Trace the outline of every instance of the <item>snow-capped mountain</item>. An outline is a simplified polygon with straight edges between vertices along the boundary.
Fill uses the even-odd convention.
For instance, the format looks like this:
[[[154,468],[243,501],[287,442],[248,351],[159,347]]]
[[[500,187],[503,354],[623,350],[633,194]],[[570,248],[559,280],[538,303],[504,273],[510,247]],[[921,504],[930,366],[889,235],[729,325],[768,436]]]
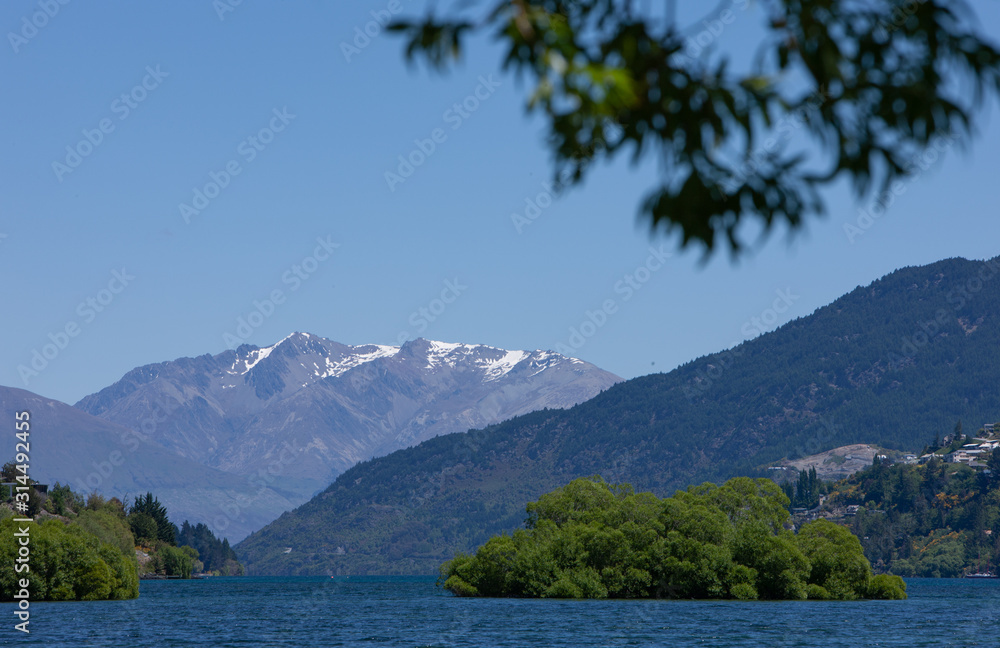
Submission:
[[[76,404],[82,410],[131,429],[180,456],[220,470],[257,479],[300,504],[350,466],[442,434],[468,431],[543,408],[564,408],[587,400],[621,379],[581,360],[546,351],[510,351],[483,345],[457,344],[417,339],[399,347],[378,345],[349,346],[306,333],[295,333],[264,349],[248,345],[216,355],[187,358],[137,368],[110,386]]]

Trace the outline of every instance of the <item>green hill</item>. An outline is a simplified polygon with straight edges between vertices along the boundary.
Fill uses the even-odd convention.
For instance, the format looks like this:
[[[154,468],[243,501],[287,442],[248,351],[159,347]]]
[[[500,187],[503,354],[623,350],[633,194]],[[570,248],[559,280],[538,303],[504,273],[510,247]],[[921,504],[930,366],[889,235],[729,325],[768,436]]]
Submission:
[[[925,465],[876,465],[832,486],[822,509],[837,515],[849,506],[858,510],[842,519],[861,540],[866,557],[881,569],[904,576],[935,577],[957,577],[967,573],[997,570],[1000,566],[1000,449],[988,458],[989,470],[935,460]]]
[[[673,371],[626,381],[571,409],[535,412],[479,431],[444,436],[353,467],[312,500],[248,537],[235,548],[251,574],[383,573],[432,573],[457,550],[470,551],[498,532],[521,526],[524,503],[576,478],[595,474],[664,496],[690,484],[756,474],[763,465],[853,443],[870,443],[905,450],[915,449],[959,419],[974,423],[990,419],[1000,406],[1000,258],[986,262],[955,259],[899,270],[775,331],[724,352],[700,358]]]

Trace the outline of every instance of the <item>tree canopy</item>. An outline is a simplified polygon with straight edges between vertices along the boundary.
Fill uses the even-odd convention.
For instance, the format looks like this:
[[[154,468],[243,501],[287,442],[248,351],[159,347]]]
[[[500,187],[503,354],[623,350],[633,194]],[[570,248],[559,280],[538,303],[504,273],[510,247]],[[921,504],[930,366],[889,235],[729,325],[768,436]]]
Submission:
[[[576,480],[528,505],[527,528],[491,538],[473,555],[460,554],[442,566],[443,586],[459,596],[582,598],[819,599],[853,600],[864,598],[905,599],[905,585],[899,576],[873,575],[859,540],[847,529],[823,519],[803,525],[797,535],[789,529],[788,499],[772,480],[740,477],[719,486],[706,483],[662,500],[649,493],[634,493],[629,486],[611,486],[599,478]]]
[[[873,190],[883,195],[897,182],[917,172],[915,161],[939,141],[966,143],[973,133],[975,111],[985,98],[1000,96],[1000,51],[976,32],[976,17],[962,0],[880,0],[876,2],[833,2],[829,0],[764,0],[753,13],[764,22],[766,35],[753,56],[748,52],[734,63],[718,46],[748,1],[723,0],[701,20],[679,25],[671,0],[662,12],[650,12],[650,4],[621,0],[467,0],[448,15],[398,22],[390,27],[405,34],[407,59],[421,57],[442,71],[460,57],[470,33],[491,32],[506,50],[502,64],[534,82],[526,107],[545,116],[558,186],[578,184],[591,172],[595,161],[629,155],[634,162],[651,157],[659,162],[661,173],[642,203],[640,214],[654,230],[680,231],[682,247],[694,242],[711,252],[720,240],[735,254],[743,247],[738,225],[756,221],[765,232],[782,222],[795,231],[807,216],[825,210],[818,190],[846,177],[859,199]],[[814,147],[792,145],[799,139],[809,140]]]
[[[80,525],[68,525],[54,518],[43,523],[16,523],[9,518],[0,521],[0,555],[8,569],[0,571],[0,600],[10,601],[19,590],[19,580],[27,575],[30,584],[28,588],[32,600],[49,601],[130,599],[138,597],[138,576],[136,560],[131,546],[126,553],[121,547],[107,543]],[[27,527],[31,540],[30,573],[15,573],[13,566],[18,555],[19,544],[14,534]]]
[[[166,508],[148,491],[145,496],[137,498],[129,509],[129,521],[137,538],[147,537],[152,540],[159,540],[168,544],[176,544],[177,527],[169,521]],[[152,520],[154,526],[150,526],[147,517]]]

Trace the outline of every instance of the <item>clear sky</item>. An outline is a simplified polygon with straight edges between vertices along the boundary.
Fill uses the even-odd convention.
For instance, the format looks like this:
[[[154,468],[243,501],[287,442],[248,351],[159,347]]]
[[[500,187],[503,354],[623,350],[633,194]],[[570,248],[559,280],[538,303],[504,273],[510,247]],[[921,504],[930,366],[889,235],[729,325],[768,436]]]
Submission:
[[[980,135],[970,152],[949,151],[906,186],[885,215],[852,242],[843,231],[863,207],[842,190],[827,193],[829,213],[791,241],[780,231],[735,265],[723,254],[703,266],[698,251],[658,259],[674,242],[650,237],[636,219],[638,205],[656,172],[655,165],[601,167],[584,186],[551,201],[543,194],[535,219],[517,229],[512,214],[524,216],[551,173],[540,121],[522,110],[527,88],[499,70],[500,52],[490,41],[477,42],[457,71],[443,77],[404,65],[401,40],[384,32],[366,40],[357,36],[390,1],[242,3],[221,14],[211,0],[172,3],[11,1],[0,4],[0,262],[2,301],[0,383],[70,402],[110,384],[135,366],[222,351],[238,340],[265,347],[298,330],[350,344],[394,344],[412,336],[517,349],[562,349],[626,378],[664,370],[744,340],[759,328],[777,327],[899,267],[930,263],[947,257],[986,258],[1000,254],[997,193],[1000,130],[994,105],[982,115]],[[714,39],[729,52],[752,52],[763,18],[760,6],[735,1],[735,21]],[[987,33],[1000,38],[1000,3],[972,2]],[[422,146],[429,153],[403,182],[387,182],[385,175]],[[422,0],[400,0],[407,13],[421,13]],[[611,315],[593,314],[611,300]]]

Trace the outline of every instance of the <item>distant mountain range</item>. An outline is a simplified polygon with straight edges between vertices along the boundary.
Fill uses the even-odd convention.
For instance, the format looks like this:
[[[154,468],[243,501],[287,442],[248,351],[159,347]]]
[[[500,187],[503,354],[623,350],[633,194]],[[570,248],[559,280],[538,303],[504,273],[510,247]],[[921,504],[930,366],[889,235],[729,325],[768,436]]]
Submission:
[[[844,296],[829,305],[733,349],[698,359],[667,373],[626,381],[567,411],[538,411],[482,430],[445,436],[354,466],[314,499],[247,538],[235,548],[252,574],[431,573],[457,550],[470,551],[491,535],[521,525],[526,502],[577,477],[597,474],[663,495],[690,484],[742,474],[764,475],[763,466],[783,458],[797,458],[856,442],[904,450],[920,449],[936,435],[948,433],[961,418],[969,427],[995,420],[1000,409],[1000,257],[986,262],[951,259],[923,267],[904,268]]]
[[[75,492],[85,495],[96,490],[108,496],[135,498],[151,490],[167,505],[172,520],[179,525],[185,520],[202,520],[234,537],[241,537],[271,520],[282,511],[292,507],[294,503],[272,488],[262,489],[245,477],[217,470],[177,455],[149,441],[148,436],[93,416],[71,406],[16,388],[0,387],[0,417],[5,421],[14,422],[15,412],[27,410],[31,413],[29,476],[41,483],[52,485],[57,481],[71,486]],[[16,440],[13,432],[0,436],[0,463],[14,459]]]
[[[219,508],[210,493],[191,513],[191,522],[204,522],[233,542],[282,512],[306,501],[354,463],[419,443],[435,436],[481,427],[539,409],[569,407],[592,397],[621,379],[590,364],[547,351],[510,351],[482,345],[444,343],[418,339],[399,347],[375,345],[349,346],[306,333],[295,333],[267,348],[245,345],[234,350],[139,367],[114,384],[79,401],[75,407],[116,427],[134,432],[179,460],[213,469],[205,474],[228,474],[273,493],[278,497],[246,505],[225,530],[213,525],[209,514]],[[148,486],[174,511],[174,503],[151,478]],[[141,473],[145,465],[136,457],[137,470]],[[71,471],[72,462],[60,466]]]

